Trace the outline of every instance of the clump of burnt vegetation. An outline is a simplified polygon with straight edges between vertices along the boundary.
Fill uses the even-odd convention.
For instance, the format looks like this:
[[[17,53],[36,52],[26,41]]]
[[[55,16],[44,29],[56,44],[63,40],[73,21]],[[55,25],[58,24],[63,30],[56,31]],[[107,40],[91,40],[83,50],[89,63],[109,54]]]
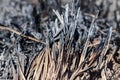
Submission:
[[[69,4],[63,5],[62,1],[56,0],[50,0],[46,1],[42,0],[34,2],[26,1],[15,0],[11,1],[7,0],[7,3],[3,1],[0,7],[1,12],[0,13],[0,79],[26,80],[100,80],[119,79],[120,73],[120,67],[119,63],[120,59],[120,50],[119,48],[120,44],[119,39],[120,41],[119,30],[120,24],[119,11],[120,5],[118,5],[119,1],[115,0],[116,1],[103,0],[105,1],[99,0],[76,0]],[[113,7],[112,9],[108,7]]]

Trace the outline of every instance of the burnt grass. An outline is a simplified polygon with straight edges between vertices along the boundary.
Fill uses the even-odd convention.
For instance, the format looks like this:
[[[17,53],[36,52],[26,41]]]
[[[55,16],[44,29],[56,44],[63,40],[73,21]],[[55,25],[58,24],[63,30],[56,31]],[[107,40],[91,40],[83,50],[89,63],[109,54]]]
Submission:
[[[68,0],[0,0],[0,80],[120,80],[120,0],[74,0],[73,2]],[[67,5],[66,1],[69,1]]]

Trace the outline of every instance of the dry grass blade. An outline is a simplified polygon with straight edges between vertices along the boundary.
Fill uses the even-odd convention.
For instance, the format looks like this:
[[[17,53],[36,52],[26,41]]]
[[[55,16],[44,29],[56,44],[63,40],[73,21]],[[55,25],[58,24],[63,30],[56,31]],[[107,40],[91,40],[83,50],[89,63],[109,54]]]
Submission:
[[[25,63],[21,63],[19,59],[19,56],[18,59],[18,70],[21,72],[17,74],[21,74],[19,75],[20,77],[20,79],[25,80],[26,80],[23,69],[22,65]]]
[[[43,68],[44,64],[44,58],[42,58],[42,62],[41,60],[40,64],[37,64],[37,69],[36,67],[37,71],[36,69],[36,75],[35,73],[33,79],[36,80],[42,79],[41,78],[45,75],[42,75]]]
[[[109,38],[108,36],[107,44],[104,54],[104,56],[109,48],[109,45],[111,44],[109,44],[111,39],[112,33],[112,27],[110,27],[109,32]]]
[[[70,78],[70,80],[73,80],[78,76],[87,70],[88,70],[93,67],[85,67],[85,68],[81,70],[81,69],[78,68],[72,75]]]
[[[97,16],[95,18],[94,17],[90,27],[87,39],[83,49],[81,57],[79,63],[79,67],[85,59],[86,54],[89,43],[89,39],[92,34],[94,27],[94,23]]]
[[[64,22],[62,14],[61,16],[58,11],[53,10],[53,11],[57,16],[62,25],[64,26]]]
[[[20,73],[20,77],[22,80],[26,80],[23,72],[21,67],[19,66]]]
[[[101,68],[104,66],[102,65],[101,65],[103,57],[104,57],[107,52],[109,48],[109,45],[112,34],[112,27],[110,27],[109,31],[109,35],[107,40],[106,43],[105,48],[103,50],[100,55],[98,68],[102,69]]]
[[[44,66],[43,70],[44,70],[42,74],[43,74],[42,79],[42,80],[46,80],[47,75],[49,66],[49,49],[46,48],[46,52],[44,58]]]
[[[40,76],[40,74],[42,70],[43,63],[44,59],[45,51],[44,50],[40,53],[39,53],[38,57],[34,60],[33,64],[33,66],[35,62],[36,68],[35,66],[35,71],[33,77],[33,79],[38,80]],[[29,77],[28,78],[29,80]]]
[[[115,53],[115,52],[117,49],[116,45],[113,49],[112,53],[108,56],[107,61],[107,63],[109,63]]]
[[[67,3],[66,7],[65,16],[65,22],[68,23],[68,17],[69,13],[68,15],[69,11],[69,5]]]
[[[105,73],[105,70],[103,69],[101,74],[102,78],[102,80],[107,80]]]
[[[42,58],[45,52],[45,49],[42,50],[42,51],[31,59],[30,64],[28,67],[28,68],[26,72],[27,80],[29,80],[30,76],[32,73],[32,71],[36,65],[37,62],[40,62],[37,60],[41,59],[41,56]],[[34,74],[35,74],[35,73],[34,72]]]
[[[12,64],[13,76],[13,80],[18,80],[18,72],[17,74],[14,66],[13,62],[12,60]]]
[[[7,30],[14,33],[18,35],[26,38],[36,42],[39,42],[46,45],[46,43],[35,38],[28,36],[25,35],[20,32],[19,32],[8,27],[0,26],[0,29],[3,30]]]

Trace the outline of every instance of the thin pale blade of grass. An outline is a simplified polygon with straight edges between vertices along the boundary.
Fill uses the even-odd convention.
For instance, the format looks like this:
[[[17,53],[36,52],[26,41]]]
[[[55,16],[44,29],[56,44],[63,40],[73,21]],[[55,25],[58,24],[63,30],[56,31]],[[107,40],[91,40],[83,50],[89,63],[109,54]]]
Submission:
[[[27,36],[23,34],[22,33],[8,27],[0,26],[1,31],[2,30],[6,30],[14,33],[18,35],[29,39],[36,42],[39,42],[46,45],[46,43],[37,39],[30,36]]]
[[[72,75],[70,78],[70,80],[73,80],[78,76],[87,70],[88,70],[93,67],[85,67],[85,68],[81,70],[81,69],[78,68]]]
[[[101,53],[101,56],[100,56],[98,68],[100,68],[101,69],[103,65],[99,65],[102,63],[103,58],[106,54],[109,48],[109,45],[112,34],[112,27],[110,27],[109,31],[108,40],[107,38],[105,47]]]
[[[54,61],[55,60],[51,60],[51,62],[50,62],[47,75],[46,80],[51,80],[55,79],[55,69],[56,65]]]
[[[62,67],[61,76],[63,77],[68,67],[68,63],[64,64]]]
[[[109,63],[115,53],[116,49],[117,51],[117,47],[116,45],[113,49],[112,53],[108,56],[107,61],[107,63]]]
[[[40,55],[41,56],[37,57],[35,61],[36,65],[34,74],[33,79],[38,80],[40,75],[41,70],[42,72],[42,67],[40,66],[43,66],[44,56],[45,56],[45,52],[43,50],[43,53],[39,53]]]
[[[69,11],[69,6],[70,5],[66,4],[65,13],[65,22],[68,23],[68,19]]]
[[[77,58],[75,57],[72,62],[71,68],[70,66],[71,71],[74,71],[76,65],[75,64],[77,60]]]
[[[44,80],[46,80],[47,75],[49,66],[49,49],[46,48],[45,58],[44,56],[45,60],[44,58],[44,66],[43,70],[44,70],[42,74],[45,75],[41,78]]]
[[[62,25],[64,25],[64,23],[63,16],[59,14],[59,12],[54,10],[53,11],[57,16]]]
[[[37,80],[41,79],[42,80],[42,78],[44,75],[43,76],[42,71],[44,64],[44,58],[42,58],[41,64],[37,67],[37,71],[35,75],[34,76],[36,77],[33,77],[33,80]]]
[[[101,73],[102,80],[107,80],[105,73],[105,72],[104,68]]]
[[[89,30],[87,39],[82,52],[80,59],[79,66],[80,66],[85,59],[86,54],[89,43],[89,39],[93,32],[94,27],[94,23],[96,18],[93,18],[91,25]],[[97,17],[97,16],[96,15],[96,17]]]
[[[18,73],[15,72],[17,72],[14,66],[13,62],[12,60],[12,64],[13,76],[13,80],[18,80]]]
[[[26,79],[23,72],[21,67],[20,64],[19,65],[20,77],[21,79],[26,80]]]
[[[37,57],[33,58],[31,62],[29,67],[27,68],[29,68],[26,74],[27,74],[27,80],[29,80],[30,77],[33,72],[33,70],[36,70],[37,71],[36,67],[37,65],[37,60],[39,63],[39,59],[42,60],[39,58],[43,57],[45,50],[43,49],[38,55]],[[33,77],[34,79],[34,75],[37,73],[35,71]]]

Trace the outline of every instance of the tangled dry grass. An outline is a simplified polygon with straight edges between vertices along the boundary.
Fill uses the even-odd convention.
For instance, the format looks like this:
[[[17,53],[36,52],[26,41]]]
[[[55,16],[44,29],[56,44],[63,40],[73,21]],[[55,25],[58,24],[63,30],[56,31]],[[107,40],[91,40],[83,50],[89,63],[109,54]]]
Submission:
[[[41,46],[38,53],[32,49],[34,51],[34,55],[29,54],[29,56],[23,53],[19,47],[18,46],[20,46],[18,43],[13,43],[19,45],[17,46],[18,47],[13,49],[13,51],[7,51],[12,53],[6,54],[8,60],[4,62],[7,63],[5,73],[8,73],[3,75],[7,78],[3,78],[5,79],[22,80],[100,80],[115,79],[115,78],[112,74],[109,78],[108,75],[112,72],[109,72],[111,65],[110,64],[118,48],[119,47],[114,45],[116,45],[114,41],[115,39],[113,38],[116,33],[116,29],[104,20],[98,17],[98,16],[100,12],[99,10],[94,14],[88,14],[84,12],[82,12],[80,8],[69,8],[69,7],[68,3],[63,9],[64,9],[62,13],[56,10],[53,10],[55,18],[54,20],[51,20],[47,22],[43,25],[41,26],[44,26],[44,39],[40,40],[35,37],[27,36],[27,34],[25,34],[16,30],[9,28],[1,26],[0,25],[0,30],[3,30],[9,33],[14,33],[10,36],[21,36],[17,39],[19,43],[22,39],[20,38],[25,38],[25,42],[28,39],[29,40]],[[7,58],[2,55],[6,52],[4,48],[4,50],[1,54],[0,59],[3,59],[3,61]],[[10,47],[10,45],[13,47],[11,44],[3,41],[0,42],[0,43],[6,45]],[[30,43],[32,42],[28,42],[28,45]],[[25,46],[21,47],[25,48],[26,44]]]

